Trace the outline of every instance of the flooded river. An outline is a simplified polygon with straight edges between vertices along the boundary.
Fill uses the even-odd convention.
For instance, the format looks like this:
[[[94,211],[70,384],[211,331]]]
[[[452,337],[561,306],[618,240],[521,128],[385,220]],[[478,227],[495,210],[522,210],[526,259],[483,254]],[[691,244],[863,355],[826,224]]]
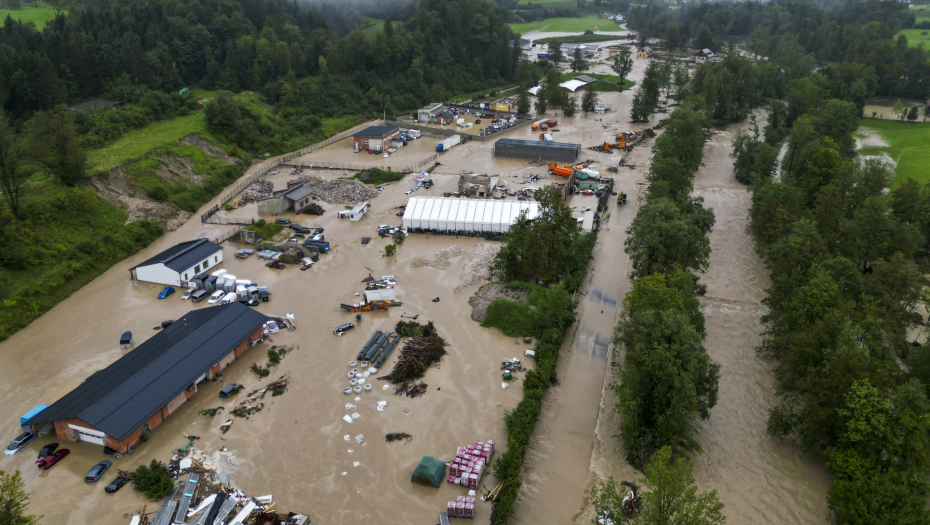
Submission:
[[[226,418],[197,416],[199,409],[234,405],[215,396],[223,384],[204,383],[196,396],[153,431],[151,440],[113,465],[126,471],[155,458],[165,462],[186,440],[182,433],[200,436],[197,447],[209,453],[226,446],[236,457],[228,466],[233,484],[252,495],[273,493],[279,509],[306,512],[315,523],[433,523],[437,513],[464,491],[444,483],[438,490],[410,483],[409,474],[423,455],[449,460],[458,446],[489,438],[506,445],[502,415],[523,397],[520,383],[501,389],[500,362],[523,354],[527,344],[473,323],[467,301],[478,285],[453,295],[471,251],[483,239],[411,235],[392,259],[381,256],[386,240],[375,236],[376,224],[399,222],[395,207],[406,203],[411,183],[407,178],[372,200],[372,211],[358,223],[334,218],[341,205],[327,204],[323,217],[291,217],[323,228],[335,248],[310,270],[270,270],[254,257],[241,261],[230,256],[237,246],[226,246],[224,268],[236,275],[270,287],[272,300],[257,309],[274,315],[295,314],[298,331],[275,334],[267,344],[254,348],[224,371],[225,381],[243,383],[248,390],[263,385],[247,368],[254,362],[263,363],[270,344],[295,348],[272,373],[270,380],[286,374],[292,382],[285,396],[266,399],[266,409],[248,419],[237,419],[225,436],[217,428]],[[808,458],[789,445],[773,442],[764,435],[765,413],[774,402],[771,363],[758,358],[760,301],[768,275],[744,233],[750,194],[733,180],[728,156],[734,127],[708,144],[696,187],[717,214],[705,307],[709,335],[705,346],[722,367],[719,403],[699,434],[705,453],[697,457],[696,478],[703,489],[718,489],[731,523],[822,523],[829,481],[817,458]],[[514,522],[541,523],[591,522],[583,503],[590,483],[611,475],[619,479],[638,479],[612,436],[616,431],[609,361],[618,355],[609,345],[621,300],[628,287],[628,260],[622,248],[650,155],[648,141],[616,175],[617,188],[631,195],[627,207],[612,204],[579,299],[579,320],[566,340],[559,364],[560,384],[551,389],[527,457],[525,483]],[[138,344],[152,336],[155,325],[206,305],[182,302],[177,294],[163,301],[154,299],[160,285],[131,282],[128,268],[179,242],[196,238],[213,238],[230,227],[201,224],[199,216],[103,274],[0,346],[0,438],[9,440],[19,432],[17,417],[39,403],[50,404],[122,355],[117,343],[120,333],[131,330]],[[30,509],[45,525],[125,524],[132,513],[157,506],[129,488],[108,496],[101,485],[83,484],[82,475],[104,457],[98,446],[67,442],[72,454],[49,472],[34,470],[35,450],[54,438],[46,435],[15,456],[0,456],[0,470],[22,470],[32,498]],[[428,394],[416,399],[395,397],[379,382],[357,402],[342,393],[350,361],[375,330],[391,330],[402,314],[433,321],[450,346],[441,365],[427,372]],[[532,174],[545,175],[545,165],[490,156],[493,142],[470,141],[440,157],[429,196],[455,190],[461,170],[501,174],[503,182],[516,188]],[[556,140],[592,146],[630,129],[628,109],[632,93],[601,93],[601,103],[617,105],[619,113],[560,120]],[[354,302],[368,273],[397,276],[397,295],[404,305],[386,313],[364,314],[356,329],[339,338],[331,329],[355,318],[339,310],[339,302]],[[408,263],[454,245],[465,251],[445,269],[412,267]],[[618,157],[584,150],[581,158],[595,159],[601,172]],[[355,403],[361,418],[350,425],[342,420],[347,402]],[[384,443],[384,433],[410,432],[413,442]],[[354,153],[331,150],[333,162],[353,163]],[[254,203],[230,213],[237,217],[258,217]],[[486,522],[490,514],[487,503],[476,507],[477,522]],[[580,213],[594,198],[575,198],[569,204]],[[279,189],[293,176],[283,171],[271,179]],[[403,163],[431,152],[411,149]],[[526,128],[506,137],[535,139]],[[636,81],[646,65],[639,59],[631,77]],[[313,174],[335,178],[346,174],[335,170]],[[379,400],[389,401],[384,413],[374,410]]]

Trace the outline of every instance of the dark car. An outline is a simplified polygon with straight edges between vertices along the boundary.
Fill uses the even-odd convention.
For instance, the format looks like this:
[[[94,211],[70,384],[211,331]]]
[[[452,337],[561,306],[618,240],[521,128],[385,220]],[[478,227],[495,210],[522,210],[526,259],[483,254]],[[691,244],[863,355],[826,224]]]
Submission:
[[[87,483],[93,483],[99,481],[105,472],[109,469],[113,462],[106,460],[104,460],[95,465],[88,473],[83,480]]]
[[[106,493],[115,493],[126,484],[131,480],[125,476],[120,476],[116,478],[104,489]]]
[[[355,328],[353,323],[346,323],[334,329],[334,335],[338,335],[342,336],[345,331]]]
[[[323,228],[317,228],[313,231],[313,235],[318,235],[323,234],[324,230]]]
[[[58,448],[59,444],[57,443],[49,443],[42,448],[39,453],[37,459],[41,460],[53,452]]]
[[[5,455],[13,455],[21,449],[27,444],[32,441],[36,438],[36,433],[29,431],[22,434],[12,441],[4,451]]]
[[[37,460],[36,463],[40,470],[47,470],[56,464],[70,453],[70,449],[62,449],[49,455],[42,459]]]
[[[239,301],[238,302],[248,306],[254,307],[259,305],[259,301],[254,299],[246,299],[242,298],[244,299],[239,299]]]
[[[222,399],[225,399],[236,393],[240,391],[243,387],[242,385],[237,383],[233,383],[224,387],[219,393],[219,397]]]
[[[275,223],[278,224],[286,225],[291,224],[291,221],[289,219],[283,218],[279,218],[275,220]]]

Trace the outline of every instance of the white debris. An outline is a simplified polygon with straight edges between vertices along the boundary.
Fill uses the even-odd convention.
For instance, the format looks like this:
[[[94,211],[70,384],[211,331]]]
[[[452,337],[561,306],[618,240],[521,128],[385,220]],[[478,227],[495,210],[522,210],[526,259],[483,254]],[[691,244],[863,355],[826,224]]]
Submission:
[[[362,443],[364,439],[364,435],[362,434],[360,434],[355,437],[355,439],[356,441],[361,444]]]
[[[384,385],[382,389],[384,390],[388,390],[389,389],[389,385]]]
[[[345,471],[343,472],[342,473],[343,476],[347,475],[347,471]]]
[[[527,349],[524,356],[531,357],[535,356],[535,351],[531,349]]]
[[[507,388],[509,387],[509,383],[505,382],[502,382],[502,388],[506,389]]]
[[[357,408],[356,405],[350,403],[346,403],[345,408],[347,410],[354,410]]]
[[[356,420],[360,418],[362,416],[356,412],[355,412],[351,414],[351,418],[354,420]]]
[[[353,467],[358,467],[360,464],[361,463],[357,461],[353,463]]]
[[[361,401],[362,398],[357,396],[353,399],[357,402]]]
[[[345,441],[349,441],[351,438],[351,436],[347,434],[343,436]]]
[[[343,415],[343,420],[347,422],[347,423],[351,423],[353,422],[353,418],[351,416],[347,415],[345,415],[344,417]]]

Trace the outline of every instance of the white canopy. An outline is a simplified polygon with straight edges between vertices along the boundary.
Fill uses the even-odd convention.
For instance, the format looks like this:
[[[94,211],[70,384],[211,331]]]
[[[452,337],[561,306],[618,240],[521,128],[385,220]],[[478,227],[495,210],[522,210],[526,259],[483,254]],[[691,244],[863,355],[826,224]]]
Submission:
[[[447,231],[505,232],[514,224],[521,214],[525,213],[530,220],[539,216],[539,203],[534,201],[475,199],[433,197],[411,197],[404,212],[402,225],[407,228],[416,228],[432,230]]]
[[[587,83],[583,81],[574,79],[567,81],[558,85],[569,90],[569,91],[574,92],[578,89],[583,87],[587,85]]]

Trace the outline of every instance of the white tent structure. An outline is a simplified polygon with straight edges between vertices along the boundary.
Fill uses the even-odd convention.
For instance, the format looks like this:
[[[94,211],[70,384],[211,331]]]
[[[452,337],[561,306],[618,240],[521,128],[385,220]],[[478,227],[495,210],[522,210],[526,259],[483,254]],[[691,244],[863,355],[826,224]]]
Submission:
[[[521,214],[525,213],[530,220],[539,216],[539,202],[532,201],[471,199],[434,197],[413,197],[409,200],[402,219],[403,227],[416,231],[475,232],[505,232],[514,224]]]
[[[588,83],[581,80],[573,79],[559,84],[559,86],[568,90],[574,92],[578,89],[584,87]]]

